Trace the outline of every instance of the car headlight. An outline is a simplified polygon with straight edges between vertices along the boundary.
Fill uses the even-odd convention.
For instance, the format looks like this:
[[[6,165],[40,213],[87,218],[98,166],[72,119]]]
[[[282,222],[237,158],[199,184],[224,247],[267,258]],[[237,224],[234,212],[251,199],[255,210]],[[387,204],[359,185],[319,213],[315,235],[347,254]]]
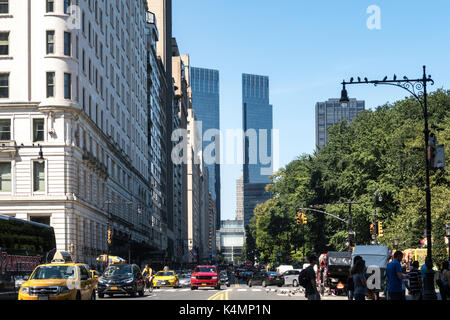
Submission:
[[[98,283],[103,284],[105,284],[107,281],[103,278],[98,278]]]
[[[191,279],[196,279],[196,276],[192,276]]]
[[[28,287],[22,287],[21,290],[22,294],[29,294],[30,290],[30,288]]]
[[[123,282],[128,283],[132,283],[134,280],[134,278],[130,278],[128,279],[127,279]]]
[[[59,289],[59,293],[62,294],[62,293],[66,293],[70,292],[70,289],[68,287],[65,286],[57,288]]]

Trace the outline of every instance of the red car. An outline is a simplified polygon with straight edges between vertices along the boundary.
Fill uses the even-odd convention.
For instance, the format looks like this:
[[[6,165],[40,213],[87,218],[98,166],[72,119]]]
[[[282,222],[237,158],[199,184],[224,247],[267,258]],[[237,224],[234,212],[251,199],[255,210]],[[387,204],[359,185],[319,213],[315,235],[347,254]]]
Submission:
[[[216,266],[200,265],[195,268],[191,276],[191,290],[199,289],[197,288],[202,287],[213,287],[216,289],[220,289],[220,278]]]

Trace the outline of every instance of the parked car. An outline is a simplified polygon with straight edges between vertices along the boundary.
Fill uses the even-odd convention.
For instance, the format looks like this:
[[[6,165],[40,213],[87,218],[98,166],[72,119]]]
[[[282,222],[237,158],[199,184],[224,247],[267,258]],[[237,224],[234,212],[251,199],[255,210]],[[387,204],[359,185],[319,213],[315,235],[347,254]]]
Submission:
[[[179,279],[178,274],[177,274],[173,271],[168,270],[170,271],[161,271],[157,272],[153,279],[153,286],[154,288],[165,287],[178,287],[179,285]]]
[[[106,294],[111,297],[115,294],[128,294],[131,296],[135,296],[137,292],[140,296],[144,296],[144,277],[142,276],[140,268],[134,264],[114,264],[108,266],[102,276],[98,278],[98,295],[101,299]]]
[[[199,289],[197,288],[202,287],[213,287],[220,290],[220,277],[217,270],[216,266],[209,265],[198,265],[194,270],[191,276],[191,290]]]
[[[179,285],[182,287],[189,287],[191,284],[191,274],[187,273],[182,273],[179,278]]]
[[[228,287],[230,287],[230,280],[228,274],[226,270],[224,270],[220,272],[220,280],[221,284],[225,284]]]
[[[281,275],[276,272],[268,271],[261,271],[257,272],[249,279],[247,283],[249,287],[251,287],[255,285],[261,285],[264,287],[271,285],[276,285],[280,287],[284,284],[283,277],[282,279]]]
[[[301,270],[299,269],[291,269],[293,270],[288,270],[283,273],[282,276],[282,277],[284,281],[284,285],[292,285],[293,287],[297,287],[299,284],[298,280]]]

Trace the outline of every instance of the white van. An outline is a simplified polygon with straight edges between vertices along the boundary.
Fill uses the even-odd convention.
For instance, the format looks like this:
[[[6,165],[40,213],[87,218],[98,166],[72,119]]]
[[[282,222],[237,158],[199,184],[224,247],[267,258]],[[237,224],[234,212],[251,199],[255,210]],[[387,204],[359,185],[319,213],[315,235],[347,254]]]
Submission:
[[[295,268],[291,265],[281,265],[277,267],[276,270],[280,275],[284,274],[285,272],[289,270],[293,270]]]

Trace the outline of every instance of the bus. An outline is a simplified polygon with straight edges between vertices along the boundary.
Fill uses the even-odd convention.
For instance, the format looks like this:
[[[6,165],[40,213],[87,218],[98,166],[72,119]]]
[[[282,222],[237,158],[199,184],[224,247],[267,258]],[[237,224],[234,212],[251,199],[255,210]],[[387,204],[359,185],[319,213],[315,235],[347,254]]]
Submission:
[[[17,299],[19,289],[25,277],[30,275],[36,266],[50,261],[56,251],[56,244],[54,231],[53,227],[39,223],[0,215],[0,299]]]

